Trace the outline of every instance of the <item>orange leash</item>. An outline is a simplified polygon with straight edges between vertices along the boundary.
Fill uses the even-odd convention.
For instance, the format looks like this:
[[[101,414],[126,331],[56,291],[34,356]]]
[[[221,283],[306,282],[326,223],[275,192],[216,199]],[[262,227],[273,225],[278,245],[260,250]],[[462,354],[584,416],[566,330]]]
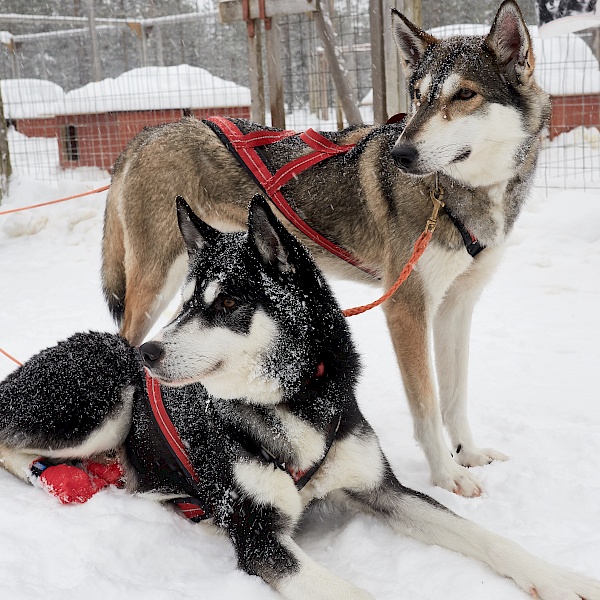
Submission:
[[[427,222],[426,227],[415,243],[412,255],[402,270],[397,280],[394,284],[385,294],[375,301],[368,304],[343,310],[343,316],[348,317],[358,315],[363,313],[382,304],[392,296],[410,275],[415,265],[426,249],[431,239],[436,227],[439,210],[444,206],[443,198],[444,192],[444,188],[438,185],[436,177],[436,189],[430,190],[430,197],[434,206],[430,217]]]
[[[0,212],[0,216],[32,209],[55,204],[78,198],[102,192],[109,189],[110,185],[107,185],[100,188],[63,198],[47,202],[29,206],[9,210]]]
[[[1,348],[0,349],[0,353],[7,357],[8,358],[12,361],[16,363],[17,365],[22,366],[22,363]]]

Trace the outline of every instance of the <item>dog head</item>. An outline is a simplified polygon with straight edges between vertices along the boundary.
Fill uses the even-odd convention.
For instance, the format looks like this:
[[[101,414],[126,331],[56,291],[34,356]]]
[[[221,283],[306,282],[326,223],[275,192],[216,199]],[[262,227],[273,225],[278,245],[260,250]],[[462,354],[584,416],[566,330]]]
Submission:
[[[419,176],[442,172],[470,187],[490,186],[513,178],[521,154],[530,146],[532,137],[539,134],[549,118],[549,99],[536,83],[533,74],[535,63],[530,36],[519,8],[513,0],[505,0],[498,11],[488,36],[456,36],[443,40],[439,40],[419,29],[397,11],[392,10],[393,32],[408,82],[408,90],[412,100],[411,117],[391,152],[396,162],[407,173]]]
[[[212,396],[228,399],[241,398],[253,403],[272,404],[286,399],[312,377],[337,339],[348,337],[344,319],[325,281],[306,250],[279,222],[264,199],[258,195],[250,203],[247,232],[221,233],[199,219],[181,197],[176,200],[179,227],[189,254],[189,271],[182,292],[183,308],[175,320],[161,331],[156,339],[141,346],[140,351],[145,365],[157,379],[166,385],[175,386],[201,382]]]

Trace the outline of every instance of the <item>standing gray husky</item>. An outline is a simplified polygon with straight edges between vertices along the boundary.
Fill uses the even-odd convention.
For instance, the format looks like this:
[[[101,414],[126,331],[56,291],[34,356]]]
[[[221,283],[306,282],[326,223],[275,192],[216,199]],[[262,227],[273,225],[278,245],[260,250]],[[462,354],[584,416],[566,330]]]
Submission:
[[[356,145],[345,154],[336,154],[285,183],[281,189],[288,202],[310,227],[354,256],[360,266],[377,277],[387,290],[399,275],[431,212],[430,194],[443,186],[445,204],[433,240],[407,282],[383,305],[414,421],[415,435],[428,460],[434,484],[468,497],[481,494],[482,487],[466,468],[507,458],[497,450],[476,446],[467,418],[467,374],[471,317],[474,304],[495,269],[530,188],[540,145],[540,136],[549,115],[549,97],[535,84],[532,42],[517,4],[508,0],[501,5],[489,34],[481,37],[458,36],[441,41],[415,27],[403,16],[393,10],[393,31],[406,72],[413,101],[410,118],[398,124],[353,128],[320,136],[330,145]],[[225,146],[209,123],[185,118],[177,123],[146,129],[130,142],[115,165],[105,216],[102,275],[105,296],[126,340],[139,345],[183,280],[187,256],[177,229],[175,213],[169,199],[175,193],[186,197],[197,214],[214,227],[231,232],[246,226],[246,200],[260,189]],[[257,151],[272,171],[312,150],[297,136],[290,136]],[[326,272],[373,283],[377,281],[302,237]],[[230,120],[244,133],[267,136],[277,131],[240,120]],[[431,336],[434,340],[440,405],[434,372]],[[454,456],[448,451],[442,425],[446,425]]]
[[[542,600],[600,600],[600,584],[581,575],[563,571],[535,557],[517,545],[453,513],[429,497],[402,486],[392,472],[373,431],[357,407],[354,390],[359,362],[344,318],[327,284],[306,250],[280,223],[260,196],[251,203],[247,233],[221,233],[199,220],[181,199],[178,203],[178,222],[189,256],[189,270],[182,293],[183,307],[177,318],[163,329],[158,338],[139,347],[142,360],[155,379],[145,378],[137,352],[116,334],[80,333],[32,358],[0,384],[0,460],[5,467],[24,480],[39,478],[56,492],[56,485],[66,483],[55,474],[76,471],[78,485],[87,473],[73,465],[60,464],[65,459],[85,459],[110,450],[120,451],[128,490],[173,502],[195,520],[209,518],[226,531],[236,550],[240,568],[259,576],[286,598],[297,600],[363,600],[373,596],[332,574],[309,558],[293,540],[299,519],[313,501],[326,497],[339,504],[367,511],[401,533],[475,557]]]

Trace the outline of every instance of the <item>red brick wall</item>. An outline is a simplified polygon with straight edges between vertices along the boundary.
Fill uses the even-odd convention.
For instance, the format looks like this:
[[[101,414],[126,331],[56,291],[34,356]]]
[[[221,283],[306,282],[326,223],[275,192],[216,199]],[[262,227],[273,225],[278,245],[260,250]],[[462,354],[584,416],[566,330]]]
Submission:
[[[16,120],[16,127],[17,131],[28,137],[58,137],[58,133],[56,120],[55,116],[50,118],[20,119]]]
[[[178,121],[184,114],[184,109],[163,109],[165,110],[119,112],[90,115],[77,115],[57,117],[59,142],[61,152],[60,163],[63,168],[68,168],[78,166],[96,166],[103,169],[110,170],[116,159],[129,141],[146,126],[152,126],[165,123]],[[191,111],[193,115],[199,118],[217,114],[243,118],[250,118],[250,107],[232,107],[215,109],[197,109]],[[69,124],[75,126],[77,134],[79,157],[77,161],[69,160],[68,156],[66,138],[66,128]]]
[[[550,139],[552,139],[560,134],[571,130],[578,126],[593,127],[600,129],[600,94],[588,94],[586,95],[558,96],[552,96],[552,115],[550,123]]]

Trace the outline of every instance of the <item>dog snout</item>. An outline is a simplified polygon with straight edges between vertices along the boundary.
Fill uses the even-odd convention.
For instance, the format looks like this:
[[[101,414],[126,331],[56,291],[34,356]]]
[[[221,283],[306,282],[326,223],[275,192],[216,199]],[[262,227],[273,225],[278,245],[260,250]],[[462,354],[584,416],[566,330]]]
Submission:
[[[164,348],[159,344],[155,342],[146,342],[139,347],[139,352],[142,359],[143,363],[146,367],[151,368],[155,366],[160,361],[164,354]]]
[[[398,166],[403,170],[407,171],[414,165],[419,156],[418,150],[414,146],[406,144],[395,145],[392,150],[391,154]]]

